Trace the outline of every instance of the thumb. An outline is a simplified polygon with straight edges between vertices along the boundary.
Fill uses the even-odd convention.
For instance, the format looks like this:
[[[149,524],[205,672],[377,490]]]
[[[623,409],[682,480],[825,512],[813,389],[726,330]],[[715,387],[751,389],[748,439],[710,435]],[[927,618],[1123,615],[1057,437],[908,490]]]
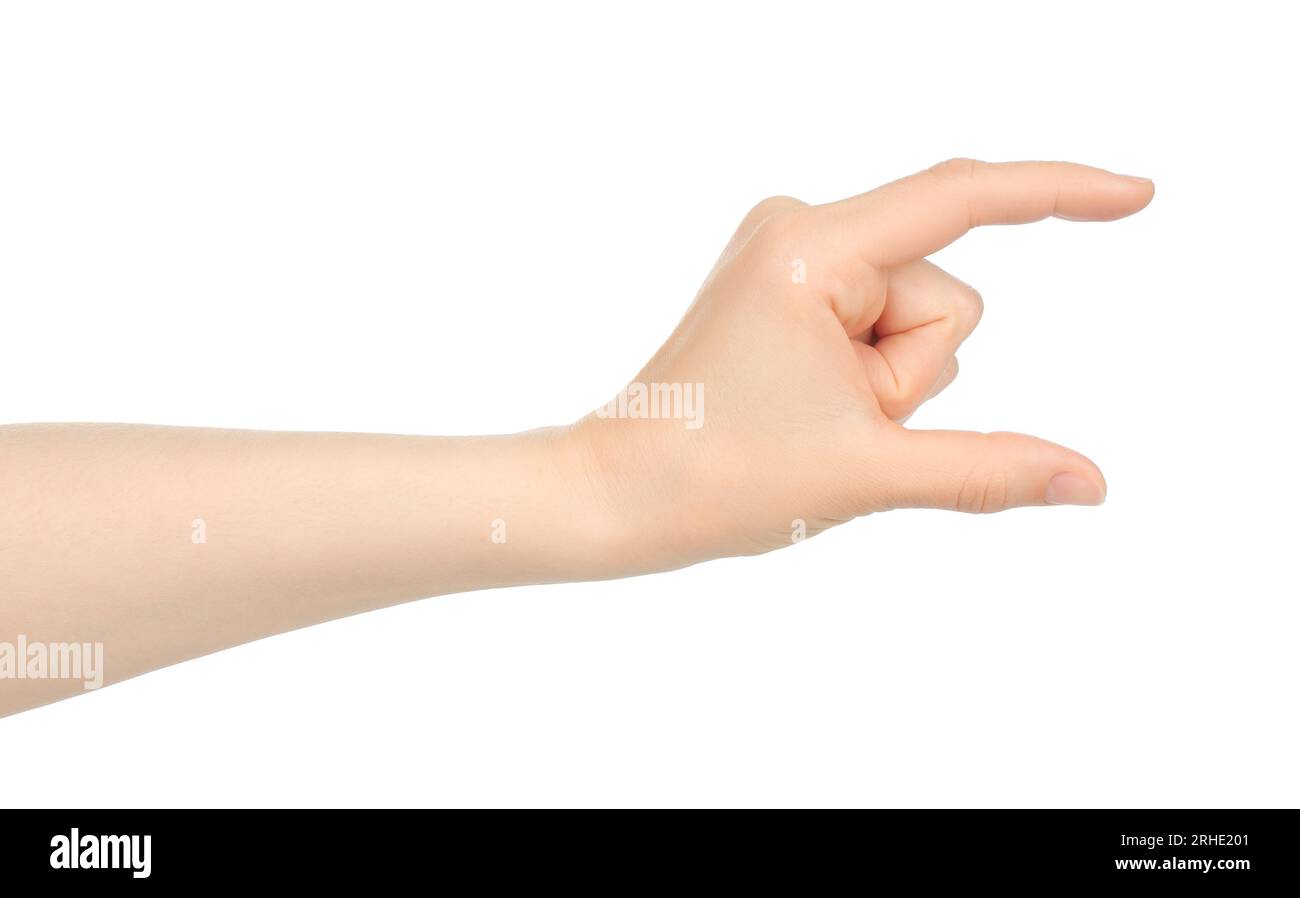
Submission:
[[[1106,483],[1098,467],[1081,454],[1047,441],[1021,434],[910,430],[899,428],[893,431],[889,453],[892,477],[887,499],[893,508],[928,507],[975,513],[990,513],[1021,506],[1073,504],[1096,505],[1105,500]]]

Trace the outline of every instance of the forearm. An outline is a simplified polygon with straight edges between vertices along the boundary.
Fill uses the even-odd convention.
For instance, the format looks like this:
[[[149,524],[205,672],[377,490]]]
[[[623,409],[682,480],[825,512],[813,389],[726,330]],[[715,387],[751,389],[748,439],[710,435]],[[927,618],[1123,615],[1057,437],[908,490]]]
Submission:
[[[415,598],[499,586],[617,576],[625,563],[617,524],[567,429],[556,429],[502,437],[453,438],[321,433],[284,433],[118,425],[16,425],[0,428],[0,643],[103,643],[105,683],[279,632]],[[0,715],[84,691],[81,680],[0,678]]]

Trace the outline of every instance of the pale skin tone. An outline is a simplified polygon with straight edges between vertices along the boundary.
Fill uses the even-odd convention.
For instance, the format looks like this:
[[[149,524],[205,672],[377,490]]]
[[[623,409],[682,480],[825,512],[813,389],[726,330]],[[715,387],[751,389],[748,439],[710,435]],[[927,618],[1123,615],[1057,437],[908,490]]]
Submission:
[[[1101,503],[1107,490],[1099,468],[1078,452],[1027,435],[909,430],[901,422],[957,376],[956,351],[979,320],[982,304],[976,291],[924,259],[977,225],[1033,222],[1045,217],[1107,221],[1138,212],[1154,196],[1152,182],[1067,163],[988,163],[954,160],[847,200],[814,207],[785,196],[764,200],[745,217],[674,333],[633,381],[703,385],[703,426],[691,430],[679,419],[587,417],[573,425],[509,436],[467,438],[214,430],[127,425],[35,424],[0,426],[0,643],[103,642],[105,684],[278,632],[421,597],[500,586],[629,576],[790,545],[796,519],[812,534],[860,515],[911,506],[988,513],[1020,506]],[[84,692],[80,680],[2,678],[0,716]]]

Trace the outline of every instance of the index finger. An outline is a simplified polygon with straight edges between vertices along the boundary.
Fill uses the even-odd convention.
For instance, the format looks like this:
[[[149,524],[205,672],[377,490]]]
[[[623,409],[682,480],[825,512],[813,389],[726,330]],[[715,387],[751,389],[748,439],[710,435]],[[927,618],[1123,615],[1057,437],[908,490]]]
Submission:
[[[1113,220],[1135,213],[1149,204],[1155,189],[1151,181],[1078,164],[1059,162],[989,163],[966,159],[955,159],[863,194],[821,207],[834,216],[864,260],[878,267],[891,267],[932,254],[960,237],[973,227],[992,224],[1020,224],[1053,217],[1075,220]]]

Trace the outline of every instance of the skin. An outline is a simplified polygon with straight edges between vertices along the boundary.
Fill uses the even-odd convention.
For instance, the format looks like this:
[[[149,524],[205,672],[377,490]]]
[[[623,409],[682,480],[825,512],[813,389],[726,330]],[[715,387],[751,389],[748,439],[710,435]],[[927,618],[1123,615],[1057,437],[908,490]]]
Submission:
[[[587,417],[569,426],[507,436],[467,438],[216,430],[127,425],[34,424],[0,428],[0,642],[101,642],[107,683],[272,634],[416,598],[500,586],[629,576],[790,545],[796,520],[811,534],[861,515],[909,506],[989,513],[1018,506],[1101,503],[1107,487],[1096,465],[1072,450],[1027,435],[907,430],[901,422],[957,376],[956,350],[978,322],[983,304],[974,290],[924,259],[976,226],[1058,218],[1111,221],[1143,209],[1154,195],[1152,182],[1067,163],[987,163],[955,159],[862,195],[818,207],[784,196],[764,200],[746,215],[677,328],[633,382],[703,385],[703,425],[692,429],[679,418]],[[81,680],[0,678],[0,716],[84,692]],[[201,518],[205,542],[192,538]]]

